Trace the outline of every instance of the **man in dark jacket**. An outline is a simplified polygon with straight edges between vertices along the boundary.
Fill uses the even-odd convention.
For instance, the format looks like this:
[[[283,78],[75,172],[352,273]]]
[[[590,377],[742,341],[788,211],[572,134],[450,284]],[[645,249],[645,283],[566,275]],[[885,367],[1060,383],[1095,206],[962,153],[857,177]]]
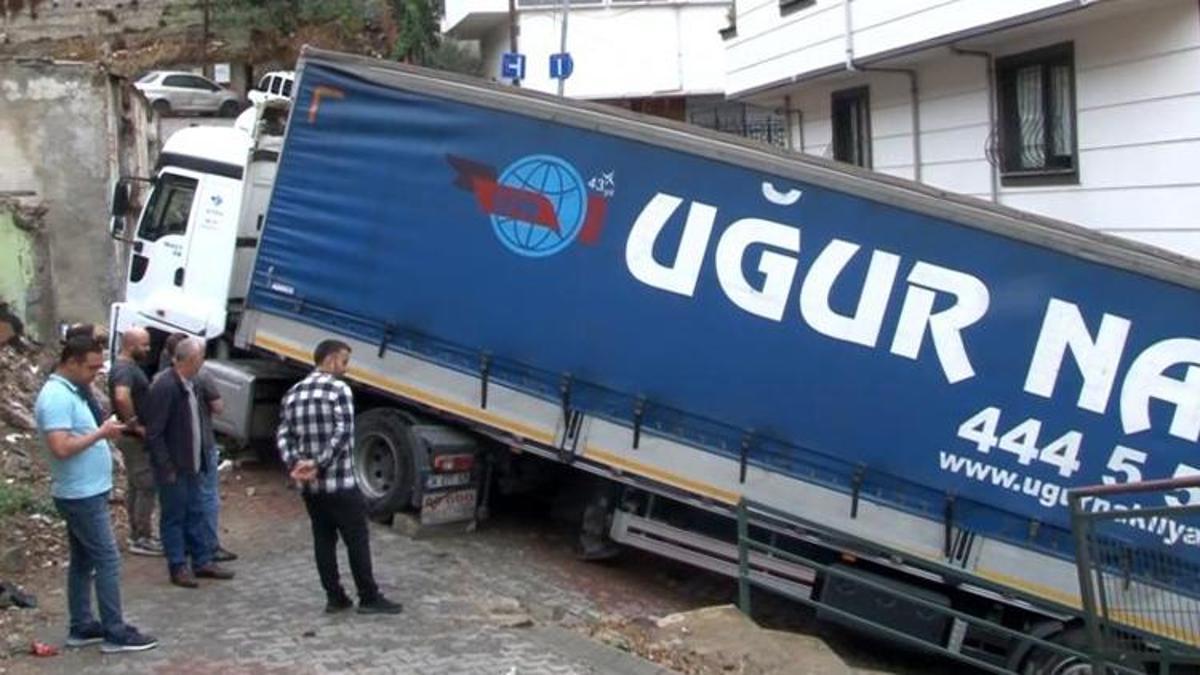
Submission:
[[[212,420],[213,416],[219,416],[224,407],[224,402],[211,378],[206,376],[206,372],[202,371],[193,379],[201,400],[200,413],[201,427],[204,438],[204,446],[208,453],[207,469],[202,476],[201,486],[202,500],[204,504],[208,537],[213,547],[213,561],[220,563],[234,561],[239,557],[220,544],[219,529],[220,489],[218,470],[220,460]],[[158,372],[163,372],[171,369],[173,355],[178,343],[189,336],[184,333],[174,333],[166,339],[159,360]]]
[[[199,406],[203,404],[194,382],[203,364],[205,344],[200,338],[187,338],[177,345],[173,358],[173,368],[159,374],[149,389],[146,432],[146,444],[155,470],[160,502],[160,532],[172,584],[187,588],[197,588],[196,578],[229,579],[235,576],[212,561],[213,545],[206,530],[201,481],[212,454],[205,451]]]

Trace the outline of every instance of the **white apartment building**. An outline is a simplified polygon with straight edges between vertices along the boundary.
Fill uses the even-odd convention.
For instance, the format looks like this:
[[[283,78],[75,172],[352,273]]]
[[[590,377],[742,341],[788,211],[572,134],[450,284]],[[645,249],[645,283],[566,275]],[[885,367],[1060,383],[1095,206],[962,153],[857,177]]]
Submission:
[[[735,23],[725,42],[725,91],[728,97],[782,112],[789,147],[1075,223],[1200,257],[1200,2],[1192,0],[735,0]]]
[[[787,143],[782,119],[745,103],[725,101],[724,46],[720,31],[730,24],[730,0],[570,0],[567,28],[566,49],[574,60],[574,71],[565,83],[565,96],[608,102],[638,111],[757,137],[782,145]],[[445,34],[460,40],[478,41],[486,76],[501,82],[511,81],[501,76],[501,56],[511,48],[510,37],[515,25],[518,51],[526,56],[526,75],[520,86],[555,94],[559,82],[549,76],[549,56],[560,51],[563,10],[562,0],[515,0],[514,15],[510,17],[508,0],[446,0],[442,27]]]

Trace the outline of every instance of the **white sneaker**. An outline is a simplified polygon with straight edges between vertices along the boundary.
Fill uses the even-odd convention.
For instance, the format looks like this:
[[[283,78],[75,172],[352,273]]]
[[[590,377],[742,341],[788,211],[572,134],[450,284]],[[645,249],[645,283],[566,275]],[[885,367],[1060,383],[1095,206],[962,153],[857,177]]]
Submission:
[[[147,556],[161,557],[164,553],[161,544],[153,540],[146,538],[136,540],[130,540],[128,543],[128,551],[133,554]]]

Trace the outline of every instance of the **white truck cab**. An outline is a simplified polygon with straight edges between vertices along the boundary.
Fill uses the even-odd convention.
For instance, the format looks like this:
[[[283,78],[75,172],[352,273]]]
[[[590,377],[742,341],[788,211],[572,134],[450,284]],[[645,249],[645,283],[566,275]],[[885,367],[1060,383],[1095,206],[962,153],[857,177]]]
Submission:
[[[149,195],[134,229],[127,235],[131,250],[124,301],[114,304],[110,327],[114,335],[134,324],[170,333],[183,332],[210,340],[225,335],[231,312],[237,312],[244,300],[248,279],[267,205],[282,137],[275,125],[260,122],[287,105],[265,103],[255,106],[253,123],[238,128],[204,126],[183,129],[170,136],[162,150]],[[120,182],[113,191],[113,236],[124,236],[123,206],[128,205],[128,184]]]

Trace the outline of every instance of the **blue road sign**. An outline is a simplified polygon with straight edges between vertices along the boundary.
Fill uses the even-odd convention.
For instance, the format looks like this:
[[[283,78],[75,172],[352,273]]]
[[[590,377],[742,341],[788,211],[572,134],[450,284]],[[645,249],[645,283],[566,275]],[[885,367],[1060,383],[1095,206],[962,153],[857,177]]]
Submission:
[[[553,79],[567,79],[573,73],[573,59],[569,53],[564,52],[550,55],[549,60],[550,77]]]
[[[526,58],[524,54],[512,52],[505,52],[502,57],[501,64],[501,77],[509,79],[520,80],[525,79],[525,72]]]

